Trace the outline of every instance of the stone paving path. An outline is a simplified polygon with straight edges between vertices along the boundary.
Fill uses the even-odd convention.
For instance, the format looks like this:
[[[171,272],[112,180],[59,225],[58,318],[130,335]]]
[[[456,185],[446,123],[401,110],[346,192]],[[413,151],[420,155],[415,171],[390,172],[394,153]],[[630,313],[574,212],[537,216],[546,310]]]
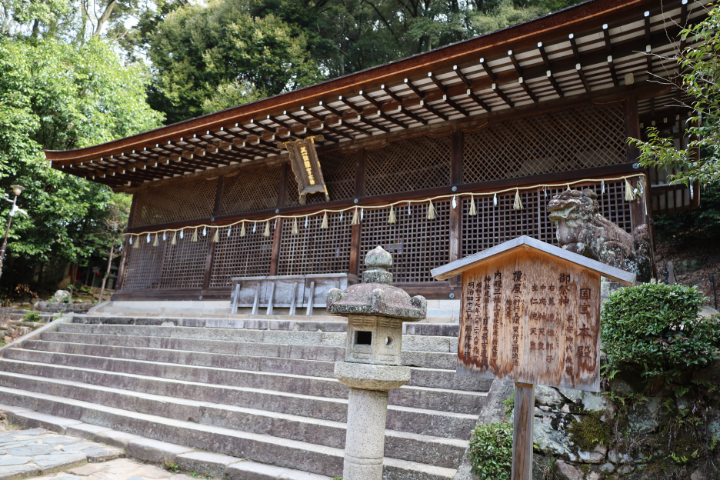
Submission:
[[[63,480],[190,480],[187,476],[174,474],[156,466],[143,464],[137,461],[120,457],[124,456],[124,450],[70,436],[57,434],[41,428],[28,430],[7,431],[0,433],[0,480],[7,480],[25,478]]]
[[[135,460],[123,458],[96,464],[92,463],[79,467],[73,468],[63,472],[39,477],[32,477],[32,480],[163,480],[167,479],[172,480],[195,480],[188,476],[183,474],[174,474],[156,466],[143,464]]]

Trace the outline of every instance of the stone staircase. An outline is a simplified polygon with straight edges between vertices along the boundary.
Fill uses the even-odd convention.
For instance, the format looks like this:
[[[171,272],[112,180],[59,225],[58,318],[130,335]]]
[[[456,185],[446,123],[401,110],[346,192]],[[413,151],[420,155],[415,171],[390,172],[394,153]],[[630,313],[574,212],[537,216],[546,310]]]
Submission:
[[[5,349],[0,360],[0,402],[154,439],[296,470],[301,479],[304,471],[332,478],[342,475],[348,389],[333,377],[334,362],[343,360],[346,322],[336,317],[209,318],[75,315],[72,322],[60,324],[55,331],[43,332],[16,348]],[[458,324],[404,324],[402,363],[412,367],[411,383],[390,392],[386,434],[384,479],[436,480],[453,478],[491,383],[487,380],[455,375]]]

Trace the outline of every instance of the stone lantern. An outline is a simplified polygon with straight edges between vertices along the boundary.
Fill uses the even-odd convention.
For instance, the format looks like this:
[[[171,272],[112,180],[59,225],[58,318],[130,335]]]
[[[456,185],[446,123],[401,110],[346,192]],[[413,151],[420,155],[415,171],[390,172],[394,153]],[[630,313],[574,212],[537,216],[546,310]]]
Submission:
[[[410,381],[410,368],[401,365],[402,321],[418,321],[426,318],[427,300],[421,296],[410,297],[405,291],[392,285],[392,273],[386,270],[392,265],[392,256],[380,246],[367,253],[365,260],[366,270],[363,274],[363,283],[350,286],[344,291],[333,289],[328,292],[327,309],[329,313],[348,317],[348,323],[345,361],[335,363],[335,377],[350,388],[343,476],[343,480],[378,480],[382,479],[386,417],[389,390],[402,386]]]

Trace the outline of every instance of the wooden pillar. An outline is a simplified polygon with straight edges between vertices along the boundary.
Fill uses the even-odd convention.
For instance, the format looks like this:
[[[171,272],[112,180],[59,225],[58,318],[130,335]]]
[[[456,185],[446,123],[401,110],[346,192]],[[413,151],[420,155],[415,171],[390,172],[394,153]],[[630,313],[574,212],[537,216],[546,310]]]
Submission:
[[[456,200],[456,208],[451,209],[450,220],[450,242],[448,263],[460,259],[462,246],[462,219],[463,205],[462,200],[459,196]],[[453,132],[451,139],[451,163],[450,167],[451,177],[451,186],[460,186],[463,182],[464,133],[460,130]],[[460,276],[454,276],[449,281],[451,290],[460,285]]]
[[[127,254],[127,249],[132,247],[128,243],[125,239],[123,245],[123,249],[121,257],[120,266],[119,264],[117,283],[116,281],[115,290],[116,292],[121,290],[124,282],[124,274],[126,262]]]
[[[625,99],[625,135],[627,139],[632,138],[640,139],[640,130],[637,97],[631,96]],[[631,223],[633,231],[637,226],[647,223],[645,212],[645,207],[642,199],[630,202],[631,219]],[[636,146],[627,144],[626,149],[626,161],[633,164],[638,161],[639,151]],[[638,178],[633,178],[629,181],[633,188],[637,188]]]
[[[511,480],[532,480],[534,424],[535,392],[535,387],[533,384],[515,383],[514,412],[513,435],[512,469]]]
[[[273,241],[271,255],[270,275],[277,275],[280,251],[283,220],[279,218],[273,236]],[[280,183],[278,193],[277,209],[284,207],[286,198],[287,181],[290,167],[289,163],[284,163],[281,167]]]
[[[211,241],[214,237],[215,232],[209,230],[208,234],[211,235],[209,242],[210,242],[206,259],[206,265],[203,283],[203,294],[209,287],[210,282],[215,250],[216,246],[216,242]],[[222,200],[224,185],[224,176],[220,176],[217,181],[218,183],[216,190],[216,195],[214,204],[212,222],[214,222],[215,217],[220,214],[222,207]]]
[[[121,259],[118,271],[118,278],[115,287],[115,291],[120,291],[124,282],[124,273],[126,265],[127,257],[127,248],[132,248],[127,241],[127,237],[125,237]],[[128,226],[125,231],[132,226],[134,222],[134,217],[136,209],[137,201],[137,195],[133,193],[133,198],[131,204],[131,206],[128,218]]]
[[[351,239],[351,245],[349,265],[349,274],[359,275],[359,268],[361,259],[360,244],[362,229],[362,223],[352,226]],[[364,196],[366,152],[363,147],[357,154],[355,182],[355,199],[358,200]],[[354,215],[352,211],[347,214]]]

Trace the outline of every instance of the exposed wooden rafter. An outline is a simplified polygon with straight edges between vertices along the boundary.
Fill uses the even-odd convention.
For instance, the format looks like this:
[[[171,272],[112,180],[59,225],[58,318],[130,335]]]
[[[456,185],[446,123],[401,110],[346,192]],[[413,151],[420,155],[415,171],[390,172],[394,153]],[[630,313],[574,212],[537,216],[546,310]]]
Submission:
[[[569,19],[565,22],[538,20],[500,32],[322,84],[246,105],[100,146],[69,152],[47,152],[54,168],[113,185],[139,184],[243,162],[272,161],[272,157],[284,154],[276,145],[276,138],[300,137],[323,132],[327,142],[362,142],[364,136],[379,139],[427,127],[460,115],[470,120],[476,116],[488,114],[498,107],[522,105],[577,95],[582,91],[594,93],[622,85],[622,76],[627,73],[643,78],[654,70],[651,53],[671,46],[685,46],[685,39],[675,39],[684,25],[697,21],[706,13],[690,0],[670,0],[670,4],[660,6],[650,0],[598,0],[592,4],[577,6],[577,23],[562,11],[549,17]],[[652,97],[644,103],[650,112],[669,106]],[[526,33],[522,40],[513,45],[514,31]],[[582,9],[595,11],[594,15],[578,15]],[[474,50],[466,48],[475,43],[487,45]],[[544,33],[533,36],[531,24]],[[637,63],[636,56],[644,54],[647,60]],[[507,41],[489,41],[503,35]],[[285,98],[282,108],[272,107]],[[603,13],[605,4],[615,6]],[[400,65],[414,64],[403,70]],[[607,65],[604,75],[601,65]]]

